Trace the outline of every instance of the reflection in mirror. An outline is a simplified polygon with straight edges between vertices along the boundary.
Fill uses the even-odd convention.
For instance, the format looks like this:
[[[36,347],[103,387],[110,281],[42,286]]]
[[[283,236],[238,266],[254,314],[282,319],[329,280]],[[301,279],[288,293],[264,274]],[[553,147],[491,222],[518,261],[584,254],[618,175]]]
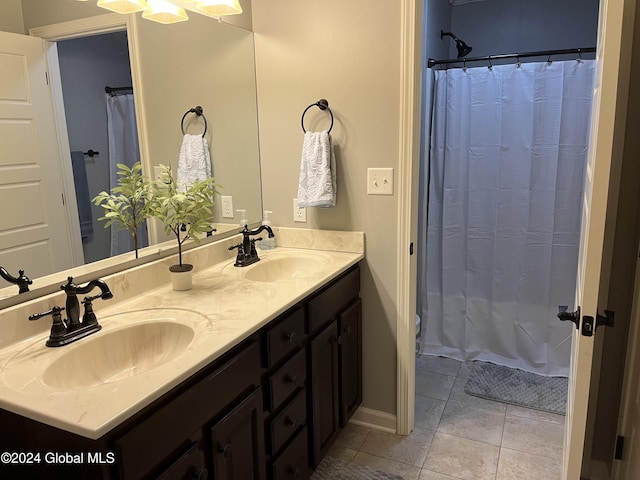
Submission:
[[[206,138],[208,142],[214,178],[221,185],[220,194],[231,198],[233,218],[222,218],[219,198],[213,215],[217,234],[237,232],[240,218],[237,209],[247,209],[247,221],[252,225],[261,220],[261,197],[253,41],[253,35],[250,31],[206,17],[191,14],[189,22],[167,26],[141,20],[138,15],[121,22],[130,28],[111,37],[111,56],[127,57],[126,47],[130,47],[131,73],[142,164],[146,175],[153,179],[157,165],[170,164],[176,169],[183,139],[181,120],[186,111],[197,105],[202,105],[208,124]],[[84,156],[89,198],[108,188],[109,141],[92,141],[92,133],[106,130],[105,85],[122,86],[127,83],[126,77],[107,79],[99,77],[97,67],[61,75],[65,117],[56,112],[48,114],[58,120],[58,129],[66,134],[56,142],[55,126],[48,132],[38,123],[38,140],[53,139],[53,146],[44,150],[50,153],[59,149],[62,168],[42,175],[48,180],[56,180],[66,194],[66,208],[58,218],[45,217],[45,223],[61,224],[67,239],[57,243],[46,238],[37,249],[23,256],[16,255],[22,248],[20,244],[0,243],[0,262],[10,271],[23,269],[34,282],[31,293],[23,295],[25,300],[56,289],[67,274],[64,270],[84,262],[101,261],[74,270],[75,274],[89,276],[92,271],[116,271],[132,263],[128,253],[106,260],[111,253],[111,236],[96,219],[103,215],[100,209],[91,212],[93,232],[107,234],[100,241],[102,254],[89,253],[87,238],[83,241],[77,203],[69,200],[75,196],[71,166],[71,152],[99,151],[94,157]],[[65,8],[69,12],[68,19],[78,19],[74,7],[83,3],[64,0],[23,0],[24,26],[36,27],[64,21]],[[141,252],[152,260],[157,259],[166,239],[160,225],[151,219],[148,234],[151,246]],[[73,94],[83,84],[95,83],[97,103],[67,99],[69,89]],[[185,134],[202,134],[203,128],[194,114],[185,119]],[[16,286],[0,287],[0,308],[19,302],[16,298],[4,303],[3,298],[17,296]],[[11,211],[12,217],[0,223],[24,230],[19,220],[31,212]],[[71,115],[76,115],[84,129],[75,138],[67,126]],[[59,193],[46,197],[46,192],[38,192],[47,207],[60,198]],[[47,9],[56,10],[54,22],[47,22],[43,17]],[[60,40],[57,46],[60,53],[63,36],[49,35],[42,38]],[[99,126],[88,126],[96,119],[103,121]],[[29,243],[32,239],[28,235],[20,241]],[[65,75],[69,78],[70,88],[65,87]],[[56,95],[55,76],[51,88]],[[57,70],[55,66],[50,70],[53,76]],[[5,36],[0,36],[0,41],[7,42]],[[40,165],[40,158],[32,163]],[[3,241],[7,236],[0,232]]]

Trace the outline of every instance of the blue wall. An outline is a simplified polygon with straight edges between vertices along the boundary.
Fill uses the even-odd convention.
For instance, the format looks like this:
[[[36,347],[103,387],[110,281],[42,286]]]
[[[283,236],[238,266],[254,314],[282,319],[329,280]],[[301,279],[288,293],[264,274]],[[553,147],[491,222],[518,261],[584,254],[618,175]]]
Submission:
[[[594,47],[596,44],[599,0],[487,0],[452,7],[451,30],[473,48],[470,57],[555,49]],[[450,45],[450,56],[455,57],[457,53],[454,42],[450,39],[445,39]]]

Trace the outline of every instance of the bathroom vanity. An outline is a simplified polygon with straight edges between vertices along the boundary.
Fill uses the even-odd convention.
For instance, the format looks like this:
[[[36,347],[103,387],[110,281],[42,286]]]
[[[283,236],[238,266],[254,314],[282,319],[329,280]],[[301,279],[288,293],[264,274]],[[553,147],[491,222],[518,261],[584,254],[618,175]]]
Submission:
[[[159,288],[149,297],[126,302],[101,319],[104,331],[94,335],[115,335],[162,323],[157,335],[166,334],[166,316],[176,315],[176,324],[193,325],[193,338],[181,331],[171,343],[154,344],[154,348],[168,352],[165,363],[125,380],[105,380],[49,372],[59,367],[65,352],[51,354],[32,341],[12,354],[10,361],[0,360],[0,402],[11,407],[0,410],[0,452],[14,452],[15,462],[0,464],[3,479],[16,477],[134,479],[267,479],[308,478],[362,400],[362,316],[361,312],[359,254],[338,254],[339,260],[330,261],[323,251],[315,267],[323,271],[296,278],[296,263],[313,264],[313,252],[279,248],[254,266],[239,270],[226,260],[197,274],[193,282],[207,287],[184,294]],[[10,383],[11,365],[34,360],[43,355],[60,355],[56,360],[49,359],[43,380]],[[39,415],[36,407],[15,407],[19,392],[12,399],[8,389],[25,392],[44,387],[44,402],[61,402]],[[80,398],[89,391],[103,416],[86,404],[75,413],[63,413],[65,402],[72,411],[74,401],[57,398],[74,394]],[[118,403],[119,394],[135,405],[121,415],[110,405]],[[154,319],[147,302],[162,298],[163,315]],[[233,291],[224,307],[213,301],[211,293],[220,295]],[[187,353],[171,356],[171,349],[188,341]],[[248,306],[236,305],[233,295],[240,295]],[[71,390],[57,396],[51,385]],[[78,365],[83,356],[71,364],[80,369],[91,365]],[[58,421],[46,416],[59,411]],[[100,356],[99,348],[92,348],[91,355]],[[120,316],[129,321],[119,328]],[[128,316],[115,312],[128,308]],[[255,318],[245,318],[250,311]]]

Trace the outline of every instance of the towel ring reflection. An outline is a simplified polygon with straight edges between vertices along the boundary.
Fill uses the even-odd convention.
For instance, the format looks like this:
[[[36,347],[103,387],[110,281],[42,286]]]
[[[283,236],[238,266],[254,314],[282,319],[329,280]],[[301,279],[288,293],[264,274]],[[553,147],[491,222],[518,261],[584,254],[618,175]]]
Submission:
[[[190,109],[183,115],[181,122],[181,130],[183,135],[185,134],[184,125],[184,121],[186,117],[189,113],[193,113],[197,116],[203,118],[205,127],[203,132],[202,137],[204,137],[207,131],[207,122],[206,118],[203,113],[203,109],[200,105]]]
[[[304,117],[307,111],[312,107],[317,106],[321,110],[328,110],[331,117],[331,123],[327,133],[331,132],[334,122],[334,117],[332,112],[326,99],[320,99],[320,100],[312,104],[305,108],[303,112],[301,120],[301,124],[303,132],[307,132],[304,126]]]

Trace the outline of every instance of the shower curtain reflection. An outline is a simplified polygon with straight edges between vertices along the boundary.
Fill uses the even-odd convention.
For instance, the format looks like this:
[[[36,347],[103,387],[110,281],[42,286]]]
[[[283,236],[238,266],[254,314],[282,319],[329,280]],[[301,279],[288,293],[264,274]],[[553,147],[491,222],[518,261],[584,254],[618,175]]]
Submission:
[[[466,360],[483,360],[546,375],[568,375],[572,325],[559,322],[556,317],[557,305],[571,303],[574,298],[580,231],[581,196],[587,153],[594,66],[594,61],[566,61],[436,71],[428,197],[428,215],[426,233],[426,268],[423,272],[422,313],[423,327],[421,352]]]
[[[107,107],[108,127],[109,161],[110,183],[111,188],[118,185],[117,164],[124,164],[131,168],[139,159],[139,147],[135,114],[134,99],[133,94],[105,95]],[[111,225],[111,239],[110,256],[116,255],[134,250],[134,241],[127,230],[119,230]],[[139,227],[138,235],[139,249],[148,246],[148,238],[146,222]]]

